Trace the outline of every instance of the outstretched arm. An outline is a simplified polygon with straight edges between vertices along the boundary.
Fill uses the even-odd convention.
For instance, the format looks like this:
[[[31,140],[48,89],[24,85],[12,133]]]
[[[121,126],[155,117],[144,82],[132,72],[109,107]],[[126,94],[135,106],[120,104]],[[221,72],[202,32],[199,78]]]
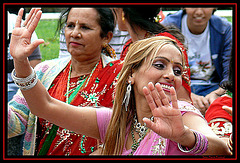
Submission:
[[[73,131],[79,133],[83,134],[99,139],[99,135],[96,117],[96,110],[93,108],[81,108],[69,105],[55,99],[50,96],[39,80],[36,85],[32,88],[28,90],[22,90],[22,93],[24,96],[32,113],[42,118],[46,119],[55,124]],[[37,46],[44,42],[44,41],[40,39],[35,41],[31,44],[31,36],[37,25],[40,19],[42,13],[40,9],[32,9],[25,23],[25,27],[21,27],[21,22],[23,13],[23,9],[20,9],[17,20],[15,25],[15,29],[13,30],[12,35],[10,46],[10,54],[13,56],[16,75],[19,78],[25,78],[31,74],[32,70],[27,57],[32,53]]]
[[[199,116],[195,114],[187,113],[182,116],[178,107],[178,104],[175,89],[171,87],[170,91],[172,106],[169,103],[168,99],[165,94],[160,84],[156,84],[155,86],[151,83],[149,83],[148,86],[143,88],[144,93],[148,103],[152,111],[154,118],[154,122],[153,122],[146,118],[143,119],[147,126],[162,137],[167,138],[180,144],[191,149],[195,145],[196,139],[193,133],[190,129],[197,131],[205,135],[208,140],[208,146],[207,151],[203,154],[208,155],[226,155],[230,154],[230,153],[225,143],[215,135],[207,124],[205,120]]]

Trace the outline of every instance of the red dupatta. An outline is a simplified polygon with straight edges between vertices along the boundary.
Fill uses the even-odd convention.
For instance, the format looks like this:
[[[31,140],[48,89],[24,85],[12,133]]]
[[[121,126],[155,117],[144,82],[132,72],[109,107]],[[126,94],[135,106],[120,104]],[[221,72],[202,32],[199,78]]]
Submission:
[[[97,106],[112,107],[113,103],[114,91],[117,79],[117,76],[120,71],[122,67],[122,62],[118,60],[109,63],[104,67],[103,67],[101,58],[99,62],[96,66],[93,71],[86,79],[70,103],[71,105],[78,106]],[[45,142],[49,144],[46,155],[88,155],[92,152],[97,149],[97,140],[84,135],[78,134],[63,128],[59,127],[55,129],[56,131],[53,136],[53,140],[46,142],[48,136],[51,130],[54,125],[47,121],[43,119],[39,118],[40,126],[39,137],[38,154],[42,148]],[[53,82],[51,87],[49,90],[49,94],[53,97],[65,102],[66,100],[66,94],[68,78],[71,62],[67,66],[57,77]],[[71,78],[70,83],[70,88],[72,83],[78,80]],[[74,92],[73,90],[69,95],[73,94]]]

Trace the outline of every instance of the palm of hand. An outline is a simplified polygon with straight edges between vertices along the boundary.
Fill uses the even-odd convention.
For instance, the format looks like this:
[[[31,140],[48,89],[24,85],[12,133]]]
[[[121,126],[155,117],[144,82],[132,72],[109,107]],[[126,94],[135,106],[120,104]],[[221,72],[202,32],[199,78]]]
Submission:
[[[15,28],[12,33],[11,41],[10,46],[10,53],[13,57],[14,58],[18,57],[19,58],[26,55],[27,54],[29,54],[30,48],[31,39],[30,41],[31,36],[27,30],[26,28]]]
[[[169,101],[166,96],[160,85],[161,84],[156,84],[156,90],[154,87],[152,83],[148,84],[149,90],[145,87],[143,91],[151,110],[154,117],[154,122],[152,122],[148,119],[144,117],[144,122],[146,123],[149,128],[159,135],[165,138],[167,138],[174,141],[177,141],[181,135],[183,135],[185,131],[185,127],[184,127],[181,113],[179,109],[178,108],[178,104],[176,94],[174,88],[171,88],[170,93],[171,91],[172,107],[169,102]]]
[[[180,110],[172,108],[171,106],[162,106],[152,110],[152,111],[154,118],[155,127],[151,129],[155,130],[153,131],[165,138],[168,138],[174,140],[180,135],[180,133],[179,131],[183,130],[183,126],[182,117]]]
[[[31,42],[31,38],[32,34],[37,26],[40,19],[42,12],[41,13],[40,9],[32,9],[29,14],[25,22],[24,21],[25,27],[21,27],[21,22],[23,13],[23,9],[20,9],[16,22],[15,27],[12,33],[10,45],[10,53],[14,59],[22,60],[26,59],[29,55],[31,55],[33,51],[37,48],[37,46],[44,42],[42,39],[35,40],[32,44]]]

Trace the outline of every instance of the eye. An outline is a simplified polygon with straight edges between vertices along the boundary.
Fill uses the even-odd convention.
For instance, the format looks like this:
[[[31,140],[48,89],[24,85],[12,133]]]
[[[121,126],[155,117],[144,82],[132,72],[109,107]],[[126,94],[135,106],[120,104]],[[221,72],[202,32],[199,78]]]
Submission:
[[[177,66],[173,68],[174,74],[177,76],[181,76],[182,74],[182,69],[179,67]]]
[[[66,27],[70,29],[73,28],[75,28],[75,25],[72,23],[67,23]]]
[[[159,61],[157,61],[152,64],[155,68],[156,68],[160,70],[163,70],[166,66],[163,62]]]
[[[81,26],[81,29],[85,30],[89,30],[90,28],[89,27],[84,25],[85,26]]]

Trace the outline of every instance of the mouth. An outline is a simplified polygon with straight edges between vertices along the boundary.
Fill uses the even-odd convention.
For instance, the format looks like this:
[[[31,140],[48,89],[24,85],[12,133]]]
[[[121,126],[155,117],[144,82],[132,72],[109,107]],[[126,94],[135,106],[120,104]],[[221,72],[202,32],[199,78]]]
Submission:
[[[83,44],[76,42],[70,42],[70,46],[71,45],[75,47],[79,46],[83,46]]]
[[[170,88],[173,87],[175,87],[171,84],[167,83],[163,83],[159,82],[162,88],[165,92],[170,92]]]
[[[197,21],[201,21],[205,18],[203,17],[195,17],[193,18]]]

